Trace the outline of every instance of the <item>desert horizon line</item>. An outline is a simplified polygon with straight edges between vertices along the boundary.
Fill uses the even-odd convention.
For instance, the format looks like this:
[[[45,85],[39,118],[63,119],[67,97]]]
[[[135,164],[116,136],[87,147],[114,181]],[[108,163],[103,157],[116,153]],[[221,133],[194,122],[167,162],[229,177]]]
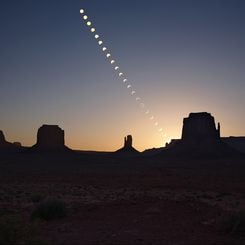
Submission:
[[[39,133],[40,129],[45,128],[45,127],[50,129],[57,130],[61,132],[61,136],[58,136],[60,141],[64,146],[65,144],[65,132],[64,130],[60,128],[59,124],[48,124],[46,123],[41,125],[38,129],[37,134],[37,138],[36,143],[29,145],[24,145],[23,146],[21,142],[15,142],[11,143],[6,140],[4,132],[0,129],[0,142],[2,139],[3,143],[5,141],[16,146],[27,147],[32,147],[38,144]],[[217,131],[219,138],[224,138],[222,139],[229,138],[245,138],[245,136],[240,135],[238,136],[233,135],[231,136],[221,135],[220,130],[220,124],[218,121],[217,126],[217,130],[216,128],[216,124],[215,120],[213,116],[211,116],[211,113],[205,112],[191,112],[190,114],[189,112],[189,117],[195,115],[210,115],[213,119],[214,126]],[[143,152],[150,149],[166,148],[172,142],[177,140],[181,140],[183,137],[183,127],[182,129],[182,136],[180,137],[171,137],[169,141],[170,142],[163,143],[161,146],[157,147],[151,146],[153,147],[143,148],[143,150],[138,150],[136,151]],[[73,147],[68,144],[67,146],[68,148],[76,151],[97,152],[113,152],[114,150],[105,150],[93,148],[88,149]],[[52,137],[52,130],[47,130],[49,131],[45,137],[46,137],[45,141],[47,145],[49,145]],[[130,133],[126,134],[126,135],[132,137],[133,134]],[[119,146],[115,146],[115,150],[117,150]],[[186,119],[187,118],[183,118],[183,124]],[[131,145],[133,145],[132,140],[131,138]],[[55,146],[57,142],[53,142]],[[59,135],[60,133],[58,131],[57,135]],[[123,141],[122,139],[122,144],[119,145],[123,145]],[[124,139],[124,145],[125,143],[125,137]],[[54,138],[56,137],[55,135]]]

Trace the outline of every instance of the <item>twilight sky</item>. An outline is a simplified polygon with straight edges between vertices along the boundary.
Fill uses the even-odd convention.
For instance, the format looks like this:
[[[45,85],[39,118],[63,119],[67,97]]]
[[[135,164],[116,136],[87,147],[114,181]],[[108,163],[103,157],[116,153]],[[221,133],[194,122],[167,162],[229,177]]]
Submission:
[[[24,145],[31,145],[35,143],[37,129],[43,124],[57,124],[65,130],[67,145],[75,149],[94,150],[115,150],[122,146],[124,135],[133,134],[134,146],[140,150],[147,148],[163,146],[170,138],[177,138],[181,137],[182,119],[191,112],[208,111],[221,123],[221,136],[245,135],[245,80],[245,0],[239,0],[34,0],[1,0],[0,31],[1,29],[0,54],[0,129],[3,130],[8,141],[20,141]],[[138,95],[143,101],[152,114],[146,115],[137,103],[111,65],[79,13],[80,8],[84,8],[90,20]],[[148,117],[153,114],[159,124],[157,128]],[[157,131],[161,127],[163,132]]]

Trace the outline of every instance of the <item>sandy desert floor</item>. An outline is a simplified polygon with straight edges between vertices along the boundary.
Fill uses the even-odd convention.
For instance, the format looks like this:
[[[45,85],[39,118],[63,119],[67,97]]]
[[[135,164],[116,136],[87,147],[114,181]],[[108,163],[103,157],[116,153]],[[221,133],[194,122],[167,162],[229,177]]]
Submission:
[[[190,245],[194,244],[217,245],[237,245],[245,244],[245,234],[238,234],[232,230],[227,230],[227,223],[232,215],[245,209],[245,160],[165,160],[157,158],[118,158],[110,156],[75,155],[71,156],[46,156],[26,154],[8,156],[0,156],[0,240],[0,244],[130,244],[143,244]],[[61,200],[66,208],[66,214],[64,218],[46,221],[41,219],[31,220],[31,213],[46,199],[54,199]],[[5,230],[1,228],[7,223],[14,240],[7,241]]]

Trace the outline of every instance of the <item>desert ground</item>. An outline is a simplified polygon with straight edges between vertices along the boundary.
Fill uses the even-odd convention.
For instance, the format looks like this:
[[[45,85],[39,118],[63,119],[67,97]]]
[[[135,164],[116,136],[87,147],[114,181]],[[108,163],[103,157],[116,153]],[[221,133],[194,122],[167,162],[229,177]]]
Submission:
[[[245,159],[164,159],[160,157],[121,157],[103,154],[84,154],[80,153],[63,155],[54,155],[20,153],[10,155],[0,154],[0,244],[91,244],[131,244],[202,245],[240,245],[245,244],[245,227],[243,213],[245,209]],[[57,200],[62,204],[63,212],[61,216],[47,219],[41,215],[35,217],[36,210],[48,200]]]

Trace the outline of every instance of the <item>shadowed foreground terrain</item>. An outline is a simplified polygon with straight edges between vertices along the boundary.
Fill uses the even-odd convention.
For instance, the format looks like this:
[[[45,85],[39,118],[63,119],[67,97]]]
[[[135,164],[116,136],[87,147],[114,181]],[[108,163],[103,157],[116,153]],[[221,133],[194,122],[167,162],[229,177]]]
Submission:
[[[18,153],[14,155],[0,155],[0,231],[4,224],[8,223],[8,229],[13,233],[9,242],[4,233],[6,229],[0,232],[0,239],[5,239],[5,244],[176,244],[220,244],[235,245],[245,244],[244,232],[240,233],[230,219],[234,213],[245,209],[245,165],[243,159],[231,160],[178,160],[164,159],[157,157],[118,157],[114,155],[73,154],[53,155]],[[61,217],[45,220],[42,215],[34,220],[33,213],[48,200],[58,200],[64,209]]]

